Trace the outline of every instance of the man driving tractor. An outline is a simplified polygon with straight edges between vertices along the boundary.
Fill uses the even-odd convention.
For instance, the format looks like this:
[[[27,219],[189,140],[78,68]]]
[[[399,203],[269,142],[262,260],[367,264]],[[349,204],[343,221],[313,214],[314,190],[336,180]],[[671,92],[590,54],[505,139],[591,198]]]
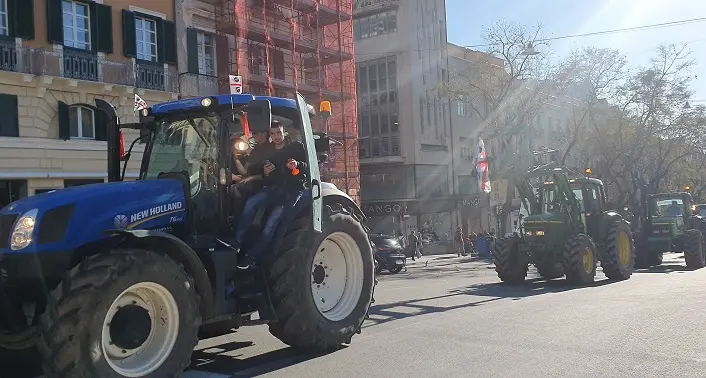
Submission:
[[[305,187],[306,153],[303,144],[297,141],[286,143],[282,124],[277,120],[273,120],[269,132],[272,147],[269,151],[265,147],[269,144],[263,144],[262,153],[255,156],[256,147],[250,157],[248,174],[262,177],[262,188],[247,200],[236,227],[236,243],[234,247],[239,249],[241,254],[238,259],[238,267],[245,270],[258,260],[269,240],[273,237],[278,225],[282,219],[290,214],[299,201]],[[257,210],[262,207],[273,208],[256,243],[245,254],[242,249],[246,234],[255,217]]]

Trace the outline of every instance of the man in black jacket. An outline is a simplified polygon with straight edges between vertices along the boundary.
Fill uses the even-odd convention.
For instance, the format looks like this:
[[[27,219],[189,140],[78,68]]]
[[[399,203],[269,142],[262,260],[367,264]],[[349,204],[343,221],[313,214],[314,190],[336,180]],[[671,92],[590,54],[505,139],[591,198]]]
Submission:
[[[273,238],[280,221],[288,215],[299,201],[306,184],[307,160],[306,150],[301,142],[285,143],[283,127],[279,121],[274,120],[269,130],[269,134],[274,151],[266,161],[262,162],[263,188],[257,193],[248,199],[237,226],[236,239],[239,248],[242,248],[242,244],[249,227],[253,221],[258,209],[262,207],[273,207],[269,217],[257,242],[245,252],[241,251],[238,263],[239,268],[245,269],[257,261],[262,253]]]

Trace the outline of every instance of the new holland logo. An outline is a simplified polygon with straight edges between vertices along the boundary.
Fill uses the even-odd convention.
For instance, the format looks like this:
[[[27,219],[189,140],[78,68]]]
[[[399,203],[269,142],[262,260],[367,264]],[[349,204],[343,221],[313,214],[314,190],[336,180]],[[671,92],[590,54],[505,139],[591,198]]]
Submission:
[[[119,214],[114,217],[114,226],[118,229],[125,229],[128,225],[128,217],[122,214]]]

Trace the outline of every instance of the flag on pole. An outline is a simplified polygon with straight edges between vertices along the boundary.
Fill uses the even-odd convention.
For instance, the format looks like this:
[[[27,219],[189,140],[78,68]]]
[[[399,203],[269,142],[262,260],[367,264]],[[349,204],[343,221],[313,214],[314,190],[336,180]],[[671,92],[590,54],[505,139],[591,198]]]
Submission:
[[[146,102],[136,93],[134,94],[135,98],[134,107],[134,112],[136,113],[143,109],[148,108],[148,106]]]
[[[486,150],[483,140],[479,138],[478,146],[477,148],[478,152],[475,161],[475,166],[478,176],[478,186],[483,192],[487,194],[491,192],[491,184],[489,180],[489,170]]]

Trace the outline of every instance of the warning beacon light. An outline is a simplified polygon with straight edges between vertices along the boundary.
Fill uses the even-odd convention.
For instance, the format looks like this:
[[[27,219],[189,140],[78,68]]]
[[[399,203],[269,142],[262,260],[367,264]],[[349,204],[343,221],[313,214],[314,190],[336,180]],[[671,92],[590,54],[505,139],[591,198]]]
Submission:
[[[686,192],[690,192],[690,188],[691,189],[689,185],[685,185],[684,188],[684,189]]]
[[[591,168],[586,168],[585,171],[584,171],[586,175],[591,175],[592,171]]]
[[[331,116],[331,105],[329,101],[322,101],[320,104],[320,109],[319,111],[322,117],[327,118]]]

